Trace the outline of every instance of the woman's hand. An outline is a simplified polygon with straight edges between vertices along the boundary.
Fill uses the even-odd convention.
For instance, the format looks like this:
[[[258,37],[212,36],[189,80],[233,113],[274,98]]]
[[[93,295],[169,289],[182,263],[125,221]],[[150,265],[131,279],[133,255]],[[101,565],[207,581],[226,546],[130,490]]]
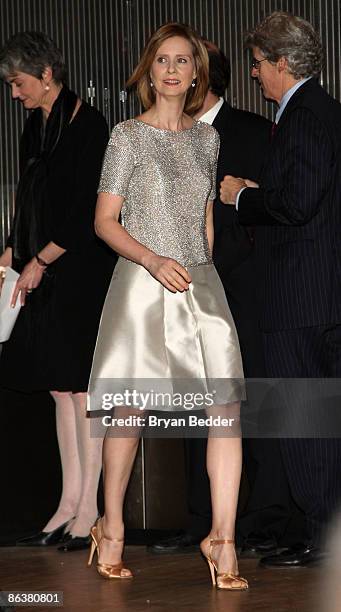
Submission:
[[[148,254],[142,264],[151,275],[170,291],[174,293],[188,290],[191,279],[186,269],[173,259],[157,255],[153,253],[154,254]]]
[[[20,292],[20,301],[22,306],[25,306],[26,295],[32,292],[33,289],[37,288],[41,281],[45,268],[39,264],[34,257],[24,268],[20,276],[17,281],[12,297],[11,306],[15,307],[15,305]]]

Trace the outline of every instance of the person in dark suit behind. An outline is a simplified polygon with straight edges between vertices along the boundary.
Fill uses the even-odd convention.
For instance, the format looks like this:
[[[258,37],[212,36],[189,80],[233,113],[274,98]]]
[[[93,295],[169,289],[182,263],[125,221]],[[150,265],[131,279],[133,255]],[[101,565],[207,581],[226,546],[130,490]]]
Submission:
[[[267,372],[268,377],[300,379],[331,377],[335,379],[341,377],[341,220],[341,105],[326,93],[317,80],[322,64],[322,48],[319,36],[307,21],[283,12],[274,12],[246,36],[246,43],[253,51],[252,76],[258,79],[265,98],[274,100],[279,104],[270,153],[260,181],[260,188],[246,180],[228,176],[221,184],[221,201],[237,207],[241,224],[262,226],[265,263],[264,291],[261,320]],[[281,439],[281,449],[292,493],[297,503],[305,513],[308,537],[304,545],[283,551],[280,555],[266,557],[260,562],[267,566],[303,566],[321,561],[324,556],[323,546],[325,529],[341,497],[340,463],[341,459],[341,439],[296,436],[292,429],[292,436]],[[291,421],[305,416],[297,394],[289,403],[284,396],[285,417]],[[310,411],[306,417],[311,420]]]
[[[259,313],[255,301],[257,293],[259,271],[252,237],[248,230],[239,224],[236,211],[227,207],[217,198],[214,204],[214,261],[225,290],[228,301],[237,329],[242,353],[245,377],[264,377],[264,370],[262,341],[259,326]],[[237,532],[240,543],[244,542],[243,553],[260,554],[273,550],[285,531],[293,511],[293,506],[277,440],[248,438],[243,440],[244,463],[250,487],[250,493],[247,505],[237,522]],[[217,172],[218,186],[226,173],[242,176],[246,175],[255,180],[259,177],[270,140],[271,122],[256,114],[232,108],[222,97],[228,86],[230,77],[230,67],[228,59],[214,44],[204,41],[209,54],[209,68],[210,86],[203,105],[195,118],[213,125],[220,134],[220,149]],[[185,440],[185,462],[190,523],[188,531],[156,543],[151,547],[154,552],[173,552],[186,549],[199,542],[209,526],[211,513],[209,483],[205,466],[206,440],[202,438],[190,438]]]

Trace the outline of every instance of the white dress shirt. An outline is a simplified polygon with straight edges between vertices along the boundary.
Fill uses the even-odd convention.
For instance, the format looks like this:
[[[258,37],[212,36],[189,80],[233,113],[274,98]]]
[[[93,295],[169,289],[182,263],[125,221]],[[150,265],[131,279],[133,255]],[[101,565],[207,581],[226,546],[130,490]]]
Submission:
[[[218,102],[199,118],[199,121],[205,122],[211,125],[213,124],[213,122],[222,106],[224,102],[224,98],[220,96]]]

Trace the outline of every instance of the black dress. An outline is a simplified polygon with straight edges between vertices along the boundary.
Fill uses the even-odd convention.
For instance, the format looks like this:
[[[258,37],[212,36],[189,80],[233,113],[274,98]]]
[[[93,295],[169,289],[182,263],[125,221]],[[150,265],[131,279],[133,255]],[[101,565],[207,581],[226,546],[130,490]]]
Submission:
[[[81,392],[86,391],[102,307],[116,260],[114,253],[96,237],[94,230],[94,215],[97,189],[103,156],[108,138],[108,132],[105,120],[97,110],[83,102],[72,121],[64,130],[49,162],[48,175],[43,195],[43,213],[50,240],[67,251],[50,266],[39,287],[26,297],[26,304],[21,310],[10,339],[4,344],[0,362],[0,386],[23,391],[51,390]],[[26,126],[21,141],[21,167],[25,166],[29,149]],[[11,246],[11,236],[7,244]],[[32,120],[33,112],[28,121]]]

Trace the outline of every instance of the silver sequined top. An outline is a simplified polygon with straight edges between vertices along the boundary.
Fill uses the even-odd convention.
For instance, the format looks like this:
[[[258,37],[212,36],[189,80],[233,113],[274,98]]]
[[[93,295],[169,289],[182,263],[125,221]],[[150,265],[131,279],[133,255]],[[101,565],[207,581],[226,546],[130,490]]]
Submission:
[[[114,126],[105,155],[98,192],[108,192],[125,198],[121,212],[122,224],[131,236],[158,254],[173,258],[185,266],[212,263],[206,232],[206,201],[215,199],[216,175],[216,166],[219,147],[219,135],[213,127],[203,122],[194,122],[192,128],[178,132],[156,128],[136,119],[131,119]]]

